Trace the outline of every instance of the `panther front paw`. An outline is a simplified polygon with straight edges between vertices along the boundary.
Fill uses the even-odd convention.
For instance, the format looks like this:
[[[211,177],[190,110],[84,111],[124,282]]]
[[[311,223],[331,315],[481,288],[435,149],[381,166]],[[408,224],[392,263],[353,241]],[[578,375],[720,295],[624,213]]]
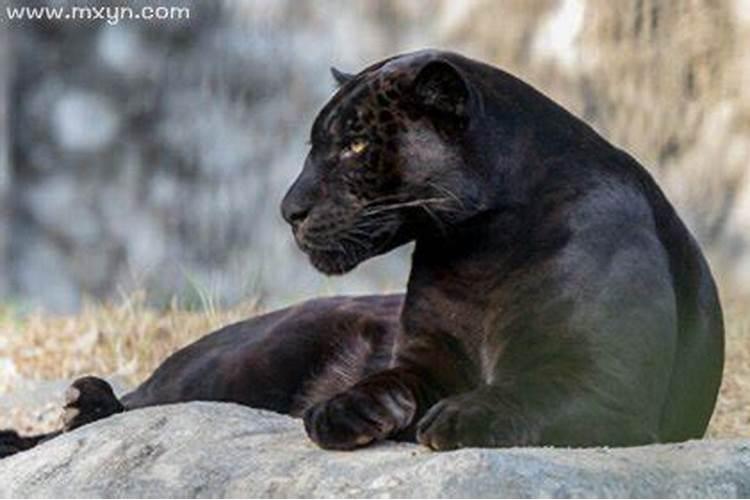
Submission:
[[[444,399],[435,404],[419,422],[417,426],[417,439],[419,443],[439,451],[468,447],[501,447],[527,445],[532,443],[534,432],[519,415],[512,415],[510,409],[499,404],[480,392],[474,392]]]
[[[414,417],[416,406],[412,401],[396,392],[382,391],[369,391],[364,388],[355,387],[328,400],[310,407],[304,414],[305,429],[312,440],[324,449],[349,450],[367,445],[373,442],[382,440],[409,425]]]

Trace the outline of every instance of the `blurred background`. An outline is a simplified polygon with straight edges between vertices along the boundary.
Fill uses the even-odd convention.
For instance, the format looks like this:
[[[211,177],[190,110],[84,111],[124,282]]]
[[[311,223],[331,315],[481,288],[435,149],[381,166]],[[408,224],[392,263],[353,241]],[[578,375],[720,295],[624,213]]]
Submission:
[[[403,288],[409,267],[409,248],[368,262],[346,277],[330,279],[317,274],[299,252],[279,214],[279,202],[304,161],[308,131],[316,112],[334,90],[329,65],[352,73],[385,56],[426,47],[448,48],[497,65],[522,77],[586,120],[608,139],[632,153],[651,170],[707,252],[726,301],[740,300],[750,292],[750,3],[745,0],[502,0],[315,1],[273,0],[127,2],[5,0],[0,15],[0,301],[22,309],[76,313],[85,299],[114,300],[135,290],[147,290],[150,303],[159,306],[177,295],[188,305],[206,295],[226,306],[251,298],[270,308],[321,293],[378,291]],[[50,6],[182,6],[190,9],[188,18],[159,21],[49,20],[9,20],[7,8]]]

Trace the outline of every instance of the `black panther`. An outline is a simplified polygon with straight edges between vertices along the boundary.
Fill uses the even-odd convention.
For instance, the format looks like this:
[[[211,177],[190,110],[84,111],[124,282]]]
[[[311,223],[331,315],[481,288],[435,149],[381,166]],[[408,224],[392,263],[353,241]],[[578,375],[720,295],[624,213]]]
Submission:
[[[495,67],[448,52],[428,50],[389,58],[352,75],[334,72],[341,86],[313,122],[310,152],[301,173],[282,201],[282,213],[297,242],[315,267],[328,275],[348,272],[364,260],[415,240],[412,267],[405,295],[324,298],[260,316],[222,329],[173,354],[141,386],[118,401],[105,381],[91,377],[77,380],[69,390],[64,427],[68,430],[118,412],[152,405],[197,400],[230,401],[302,417],[309,437],[325,449],[352,449],[385,439],[415,440],[437,451],[472,446],[625,446],[699,438],[704,434],[715,404],[723,367],[723,320],[717,289],[698,245],[648,172],[633,158],[532,87]],[[7,455],[57,434],[24,437],[7,430],[0,440]]]

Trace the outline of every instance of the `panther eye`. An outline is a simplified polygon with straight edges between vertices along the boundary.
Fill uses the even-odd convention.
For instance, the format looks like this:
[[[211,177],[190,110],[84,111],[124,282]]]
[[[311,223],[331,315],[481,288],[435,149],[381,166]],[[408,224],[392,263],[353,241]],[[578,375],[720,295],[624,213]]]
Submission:
[[[368,146],[368,142],[364,139],[355,139],[347,145],[346,151],[356,155],[360,154],[365,151]]]

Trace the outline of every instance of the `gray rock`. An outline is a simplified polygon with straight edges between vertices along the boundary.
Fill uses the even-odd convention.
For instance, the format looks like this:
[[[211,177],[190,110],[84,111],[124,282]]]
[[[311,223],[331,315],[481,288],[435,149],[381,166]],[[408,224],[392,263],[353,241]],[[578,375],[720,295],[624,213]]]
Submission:
[[[703,441],[623,449],[556,449],[550,448],[491,450],[469,449],[436,454],[416,445],[389,443],[354,452],[321,451],[306,438],[299,420],[232,404],[192,403],[137,410],[90,425],[0,462],[0,497],[443,497],[750,497],[750,440]]]

